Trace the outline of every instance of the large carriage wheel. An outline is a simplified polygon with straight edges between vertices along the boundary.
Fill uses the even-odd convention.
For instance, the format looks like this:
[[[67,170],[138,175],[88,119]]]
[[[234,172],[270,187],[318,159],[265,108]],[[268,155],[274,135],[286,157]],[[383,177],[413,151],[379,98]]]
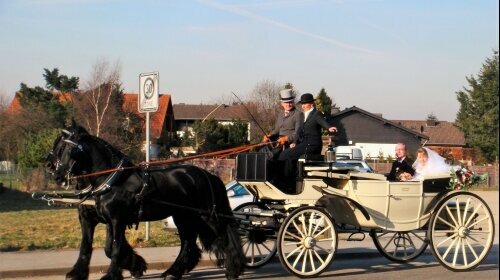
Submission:
[[[329,214],[322,208],[311,206],[305,206],[295,210],[286,218],[281,227],[278,236],[279,257],[281,262],[289,272],[301,278],[315,277],[324,271],[332,261],[336,252],[338,242],[336,226]]]
[[[242,242],[242,246],[246,257],[246,262],[245,266],[248,268],[258,268],[269,262],[275,255],[277,250],[276,237],[276,230],[265,226],[254,226],[243,223],[239,230]],[[269,226],[274,222],[272,217],[263,217],[247,216],[243,214],[237,214],[240,213],[245,213],[260,214],[264,210],[270,210],[265,204],[257,202],[250,202],[237,206],[234,210],[234,215],[237,217],[247,221],[255,221],[259,223],[264,223]]]
[[[441,264],[452,271],[464,271],[471,270],[482,262],[487,256],[492,246],[495,228],[492,214],[487,204],[477,195],[473,193],[461,192],[452,194],[437,205],[436,210],[432,216],[429,231],[430,244],[434,255]]]
[[[405,263],[415,259],[423,253],[429,244],[426,240],[426,229],[419,230],[396,232],[398,231],[390,231],[374,229],[370,234],[378,251],[385,257],[395,262],[401,263]]]

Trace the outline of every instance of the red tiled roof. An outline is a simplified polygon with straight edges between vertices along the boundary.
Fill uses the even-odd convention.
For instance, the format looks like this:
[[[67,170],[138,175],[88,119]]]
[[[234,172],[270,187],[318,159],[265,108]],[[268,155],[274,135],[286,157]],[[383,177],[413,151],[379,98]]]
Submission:
[[[437,124],[434,126],[428,126],[427,121],[411,120],[393,120],[391,121],[423,134],[429,136],[429,140],[426,145],[444,145],[465,146],[465,141],[464,134],[460,130],[454,123],[446,121],[437,121]]]
[[[20,112],[21,108],[21,106],[18,94],[20,94],[21,93],[16,93],[8,108],[7,107],[7,112],[10,113],[16,113]]]
[[[164,121],[167,113],[172,114],[172,112],[168,112],[168,108],[170,104],[170,95],[166,94],[160,94],[159,97],[158,111],[150,114],[150,136],[157,139],[161,136],[164,125]],[[138,93],[123,93],[123,106],[124,111],[130,112],[135,114],[144,119],[145,114],[139,113],[138,110]],[[7,109],[9,113],[17,113],[20,111],[21,107],[19,96],[20,93],[16,93],[12,101]],[[72,100],[71,94],[67,93],[61,93],[63,94],[58,94],[58,98],[61,103],[68,102]]]
[[[160,94],[158,102],[159,102],[157,112],[150,113],[150,137],[157,139],[161,137],[163,126],[164,128],[164,122],[166,117],[169,112],[168,111],[169,103],[170,105],[171,96],[167,94]],[[145,113],[138,113],[138,93],[123,93],[123,104],[122,106],[124,111],[130,112],[135,114],[142,118],[145,118]],[[172,112],[169,113],[172,114]]]
[[[202,120],[205,118],[212,118],[219,121],[227,121],[239,119],[242,120],[249,120],[250,118],[244,106],[242,105],[222,105],[224,104],[207,105],[201,104],[197,105],[180,103],[181,104],[174,104],[173,109],[176,120]]]
[[[14,97],[9,106],[7,110],[10,113],[16,113],[20,112],[21,108],[21,104],[19,98],[22,93],[21,92],[17,92],[14,96]],[[72,102],[72,97],[70,93],[57,93],[57,97],[60,103]]]

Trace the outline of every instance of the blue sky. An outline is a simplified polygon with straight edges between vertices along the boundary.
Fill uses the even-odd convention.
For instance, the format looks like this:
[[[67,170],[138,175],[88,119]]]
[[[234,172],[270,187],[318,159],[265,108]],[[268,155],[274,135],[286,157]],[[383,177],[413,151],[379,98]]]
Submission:
[[[218,0],[178,1],[18,0],[0,0],[0,94],[8,103],[22,82],[33,86],[44,86],[43,68],[59,68],[61,74],[80,77],[82,87],[88,80],[94,64],[103,59],[121,65],[122,81],[125,92],[138,92],[140,73],[155,71],[160,72],[160,93],[170,93],[174,103],[214,103],[234,92],[243,97],[248,95],[256,85],[265,80],[273,81],[279,84],[292,83],[299,92],[317,94],[323,87],[341,109],[356,106],[373,113],[381,113],[387,119],[425,119],[431,112],[441,120],[454,121],[459,106],[455,93],[467,84],[465,77],[478,74],[482,64],[499,46],[499,0],[425,0],[421,1],[389,0],[274,0],[236,1]]]

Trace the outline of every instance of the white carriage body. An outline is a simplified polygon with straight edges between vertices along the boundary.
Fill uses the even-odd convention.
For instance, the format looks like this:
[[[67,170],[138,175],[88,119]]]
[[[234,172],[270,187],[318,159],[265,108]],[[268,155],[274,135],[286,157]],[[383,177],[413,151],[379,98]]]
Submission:
[[[379,174],[350,171],[346,174],[337,173],[329,167],[319,167],[305,167],[304,171],[306,175],[302,183],[301,190],[298,194],[286,194],[267,181],[239,181],[261,200],[282,201],[284,209],[291,209],[304,205],[316,205],[320,204],[327,208],[337,223],[369,228],[381,228],[386,230],[403,231],[415,230],[424,226],[430,219],[432,207],[437,199],[438,191],[427,192],[425,186],[440,182],[441,190],[444,190],[443,182],[449,181],[449,174],[444,174],[431,178],[427,178],[423,181],[393,182],[388,181],[384,175]],[[368,217],[364,215],[361,207],[367,211]],[[330,195],[324,196],[321,190]]]

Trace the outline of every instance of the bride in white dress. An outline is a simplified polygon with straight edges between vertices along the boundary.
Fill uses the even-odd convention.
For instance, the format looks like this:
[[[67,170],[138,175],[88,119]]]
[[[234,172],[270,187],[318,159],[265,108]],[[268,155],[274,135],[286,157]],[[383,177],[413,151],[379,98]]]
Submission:
[[[412,180],[418,180],[420,181],[427,177],[432,177],[442,175],[446,176],[450,174],[452,167],[445,162],[446,159],[442,157],[436,152],[430,149],[426,148],[421,148],[417,150],[417,160],[414,162],[413,167],[415,169],[415,173]]]

